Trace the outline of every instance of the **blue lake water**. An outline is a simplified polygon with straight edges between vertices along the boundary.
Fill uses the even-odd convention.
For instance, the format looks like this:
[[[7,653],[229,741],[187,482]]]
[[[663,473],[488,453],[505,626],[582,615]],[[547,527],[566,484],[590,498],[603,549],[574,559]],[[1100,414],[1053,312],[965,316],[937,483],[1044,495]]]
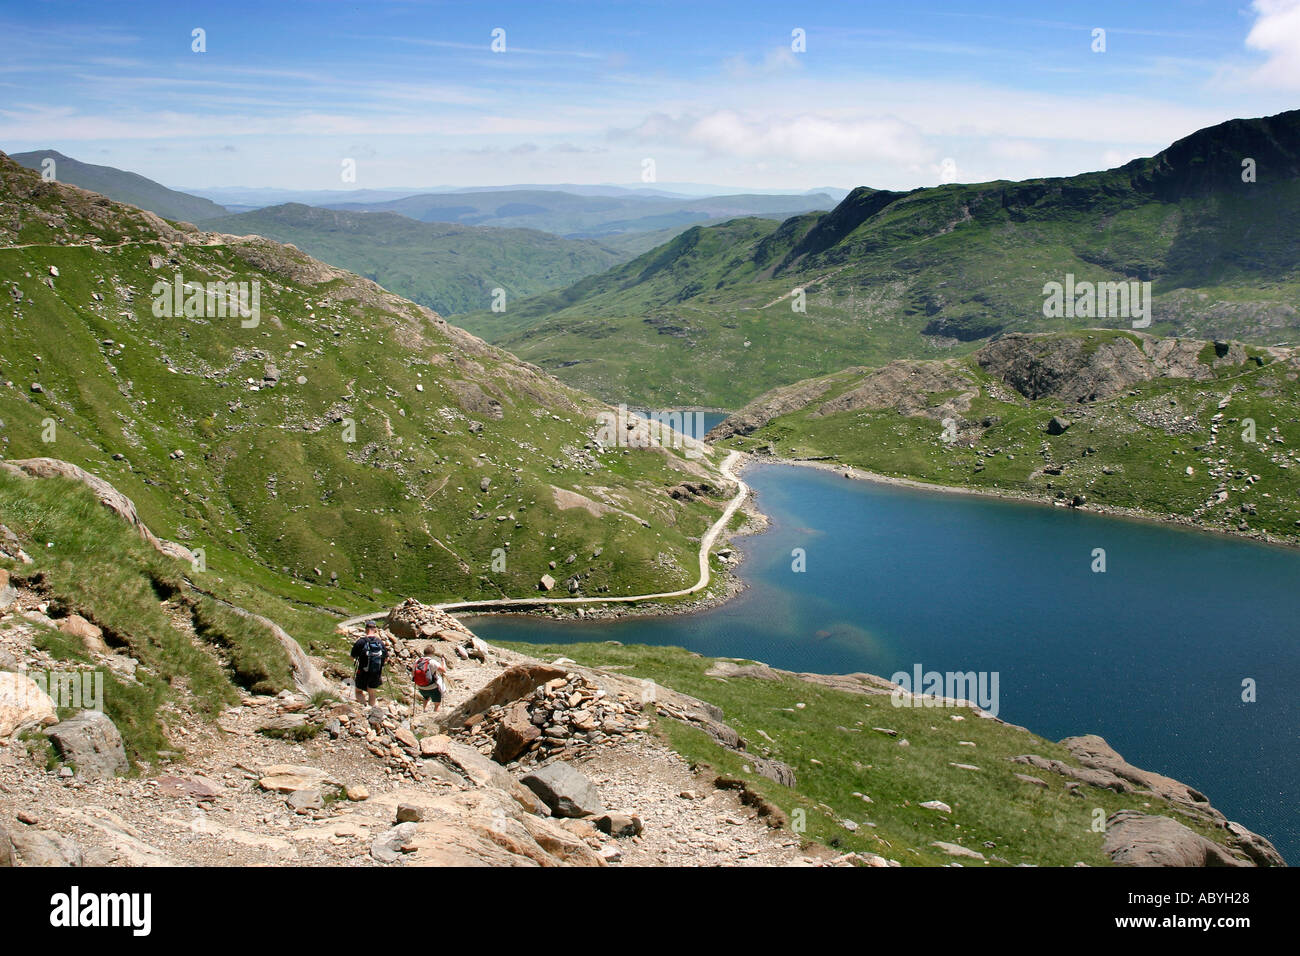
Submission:
[[[783,465],[759,465],[745,473],[772,525],[766,533],[733,541],[744,553],[745,593],[719,608],[688,616],[587,623],[479,616],[472,626],[486,639],[563,643],[605,640],[684,647],[706,655],[751,658],[785,669],[830,673],[864,671],[888,677],[900,670],[998,672],[998,716],[1050,738],[1097,732],[1137,766],[1176,778],[1204,792],[1221,812],[1271,839],[1290,863],[1300,863],[1300,760],[1300,552],[1170,527],[1026,504],[849,481],[831,472]],[[1106,572],[1092,571],[1096,548],[1105,549]],[[1242,701],[1245,679],[1255,681],[1257,701]],[[806,571],[791,570],[796,547],[806,554]]]

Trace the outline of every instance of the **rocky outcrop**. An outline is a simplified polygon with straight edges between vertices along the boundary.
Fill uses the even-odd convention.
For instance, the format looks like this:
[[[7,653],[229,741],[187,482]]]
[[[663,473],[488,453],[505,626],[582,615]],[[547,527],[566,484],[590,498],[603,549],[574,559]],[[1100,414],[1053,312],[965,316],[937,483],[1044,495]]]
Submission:
[[[1073,403],[1088,403],[1108,398],[1138,383],[1158,378],[1205,379],[1213,377],[1213,366],[1199,361],[1206,342],[1192,339],[1162,338],[1135,332],[1099,340],[1070,335],[1011,333],[981,348],[974,355],[980,368],[1008,384],[1027,399],[1050,397]],[[1242,347],[1234,343],[1215,358],[1215,364],[1240,364],[1247,359]]]
[[[1239,867],[1253,865],[1233,856],[1218,844],[1198,834],[1183,824],[1167,816],[1146,814],[1131,810],[1121,810],[1107,819],[1103,850],[1116,865],[1129,866],[1181,867]]]
[[[46,723],[51,724],[57,722],[54,700],[33,680],[25,674],[5,671],[0,673],[0,740],[6,739],[21,728]]]
[[[78,777],[84,779],[105,779],[127,773],[130,769],[121,735],[111,719],[101,712],[85,710],[72,717],[59,723],[45,731],[64,762],[73,765]]]
[[[142,538],[155,549],[170,557],[189,562],[194,560],[194,554],[182,545],[159,538],[152,533],[139,516],[133,501],[117,490],[108,482],[69,462],[50,458],[8,460],[3,463],[8,471],[21,476],[41,478],[64,478],[77,481],[86,485],[98,496],[101,503],[135,528]]]

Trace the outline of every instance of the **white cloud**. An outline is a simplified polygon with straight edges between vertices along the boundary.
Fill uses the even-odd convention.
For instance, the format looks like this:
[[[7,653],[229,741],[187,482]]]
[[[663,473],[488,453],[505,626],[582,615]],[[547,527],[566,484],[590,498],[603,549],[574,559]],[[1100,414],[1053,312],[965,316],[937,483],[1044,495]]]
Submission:
[[[1254,74],[1255,79],[1270,86],[1286,89],[1300,89],[1300,0],[1254,0],[1252,6],[1258,17],[1245,41],[1248,47],[1264,52],[1269,58]]]
[[[857,117],[831,116],[808,113],[782,116],[720,109],[701,116],[654,114],[627,135],[641,143],[696,147],[712,155],[838,162],[878,161],[910,164],[927,161],[935,154],[915,128],[892,117]]]

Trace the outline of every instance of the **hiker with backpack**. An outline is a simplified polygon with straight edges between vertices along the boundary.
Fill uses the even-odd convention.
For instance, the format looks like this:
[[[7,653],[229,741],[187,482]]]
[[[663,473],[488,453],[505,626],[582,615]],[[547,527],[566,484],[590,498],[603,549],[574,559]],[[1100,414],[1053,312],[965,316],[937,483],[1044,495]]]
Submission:
[[[381,686],[383,667],[387,660],[389,652],[386,644],[380,639],[378,628],[374,621],[367,621],[364,635],[355,642],[351,651],[351,657],[357,661],[357,668],[354,680],[357,703],[366,703],[366,698],[362,695],[367,694],[369,706],[374,707],[376,703],[376,690]]]
[[[430,700],[434,703],[435,714],[439,711],[443,697],[447,688],[447,662],[443,656],[435,653],[434,645],[426,645],[421,657],[416,660],[413,666],[413,678],[416,689],[422,699],[422,712],[426,711]]]

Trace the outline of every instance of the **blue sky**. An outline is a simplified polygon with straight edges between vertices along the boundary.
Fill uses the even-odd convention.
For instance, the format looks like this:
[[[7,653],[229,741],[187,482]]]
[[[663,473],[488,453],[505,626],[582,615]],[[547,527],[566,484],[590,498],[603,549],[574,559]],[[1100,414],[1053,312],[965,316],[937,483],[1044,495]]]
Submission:
[[[1152,152],[1198,128],[1234,117],[1265,115],[1300,106],[1300,0],[1101,0],[1097,2],[789,2],[517,3],[333,2],[111,3],[50,1],[0,5],[0,148],[10,153],[49,146],[82,160],[127,168],[177,187],[260,186],[327,189],[538,182],[639,183],[652,171],[656,183],[706,182],[737,188],[886,187],[1064,174],[1106,167]],[[195,28],[206,32],[206,52],[191,51]],[[356,182],[341,180],[344,159],[355,160]],[[505,52],[490,49],[495,29],[504,30]],[[1093,51],[1095,29],[1105,29],[1105,52]],[[806,50],[791,49],[795,29],[805,32]]]

